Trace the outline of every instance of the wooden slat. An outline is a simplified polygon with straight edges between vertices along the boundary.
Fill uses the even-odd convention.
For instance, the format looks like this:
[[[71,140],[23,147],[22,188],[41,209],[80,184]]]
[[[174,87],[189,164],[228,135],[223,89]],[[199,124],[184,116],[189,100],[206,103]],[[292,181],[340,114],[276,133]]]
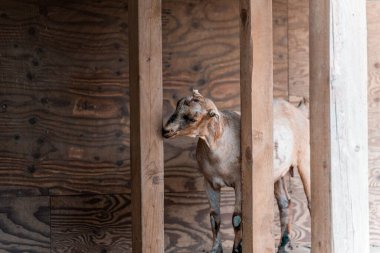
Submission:
[[[372,245],[380,246],[380,166],[380,42],[379,44],[380,38],[380,1],[367,1],[367,8],[368,34],[368,71],[369,75],[368,96],[369,135],[369,165],[370,175],[369,180],[370,202],[370,241]]]
[[[162,123],[162,47],[161,0],[143,0],[139,1],[131,0],[128,2],[129,20],[130,69],[131,125],[131,160],[132,182],[132,198],[133,252],[140,253],[159,253],[164,252],[164,165],[163,145],[161,133]]]
[[[245,252],[264,253],[274,251],[274,244],[272,232],[273,210],[273,177],[272,173],[273,153],[273,114],[272,110],[273,83],[272,8],[272,1],[262,0],[240,0],[240,18],[241,26],[240,34],[241,100],[241,111],[242,115],[241,128],[242,179],[243,187],[243,202],[242,206],[243,220],[243,248]]]
[[[0,252],[8,253],[15,252],[46,253],[50,253],[50,206],[49,197],[11,197],[9,198],[0,198]]]
[[[100,195],[78,196],[66,196],[52,197],[51,202],[51,253],[77,252],[119,252],[132,253],[131,208],[131,201],[129,193],[121,195]]]
[[[344,2],[337,0],[311,0],[310,5],[310,47],[311,81],[310,85],[311,105],[311,157],[312,179],[312,249],[314,253],[341,253],[369,252],[368,185],[367,85],[367,42],[365,1],[353,1]]]

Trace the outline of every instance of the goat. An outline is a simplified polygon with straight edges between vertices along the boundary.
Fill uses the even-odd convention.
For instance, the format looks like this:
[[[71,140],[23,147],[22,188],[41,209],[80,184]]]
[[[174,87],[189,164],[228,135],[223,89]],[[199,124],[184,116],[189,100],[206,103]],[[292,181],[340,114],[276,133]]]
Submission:
[[[220,230],[220,187],[233,187],[235,191],[235,205],[232,220],[235,235],[233,247],[233,253],[242,252],[241,209],[242,194],[241,177],[240,130],[240,114],[230,111],[219,111],[214,103],[209,99],[202,96],[197,90],[193,90],[193,95],[182,98],[177,102],[176,109],[162,129],[163,137],[172,138],[180,136],[199,137],[196,150],[196,159],[200,169],[204,176],[205,188],[210,206],[210,219],[213,236],[213,243],[211,253],[218,253],[223,252]],[[277,252],[285,252],[290,247],[290,240],[289,236],[290,230],[289,211],[290,199],[285,183],[284,176],[294,168],[298,168],[307,198],[310,212],[310,167],[309,122],[304,113],[286,101],[274,99],[273,104],[274,128],[273,132],[274,146],[273,154],[274,194],[280,211],[281,231],[281,239]]]

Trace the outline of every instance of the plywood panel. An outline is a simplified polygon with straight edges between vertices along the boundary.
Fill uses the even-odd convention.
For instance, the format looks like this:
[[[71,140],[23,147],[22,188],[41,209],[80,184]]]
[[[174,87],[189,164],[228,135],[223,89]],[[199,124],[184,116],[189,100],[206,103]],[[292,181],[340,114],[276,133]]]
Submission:
[[[90,2],[86,0],[61,3],[57,1],[45,2],[35,0],[29,1],[3,1],[0,7],[2,35],[0,41],[1,62],[0,116],[0,139],[3,145],[0,149],[1,166],[0,195],[32,195],[126,192],[130,185],[129,173],[129,115],[127,13],[126,1]],[[163,2],[164,64],[164,111],[166,116],[172,112],[176,101],[195,87],[214,100],[220,108],[238,109],[239,105],[239,75],[238,4],[233,1],[168,0]],[[287,97],[286,77],[287,73],[286,5],[283,0],[276,0],[274,14],[275,39],[274,68],[275,96]],[[174,175],[180,176],[177,168],[188,162],[181,160],[167,165],[167,190],[174,190],[179,186],[172,181]],[[193,177],[185,171],[187,189],[195,184],[197,188],[199,175],[194,169]],[[185,190],[182,186],[177,191]]]
[[[273,8],[273,78],[274,92],[274,96],[283,98],[288,99],[289,94],[288,85],[289,73],[288,56],[289,58],[288,45],[288,31],[289,27],[288,20],[288,0],[272,0]]]
[[[309,97],[309,31],[309,0],[288,0],[288,28],[289,66],[289,95],[292,101],[297,100],[301,100],[302,97]],[[291,98],[295,96],[297,98]]]
[[[129,195],[100,195],[82,196],[52,197],[51,202],[51,252],[57,253],[66,252],[104,252],[117,253],[122,252],[131,253],[132,230],[131,227],[131,200]]]
[[[84,1],[37,1],[6,1],[1,2],[0,11],[1,15],[0,64],[1,81],[0,92],[0,143],[0,195],[9,194],[49,194],[126,192],[130,181],[128,168],[129,160],[129,142],[127,138],[129,134],[127,35],[126,31],[127,17],[126,1],[106,1],[102,2]]]
[[[49,197],[29,197],[27,198],[19,197],[4,198],[3,196],[0,200],[0,251],[5,253],[16,252],[45,253],[50,253],[50,206]]]

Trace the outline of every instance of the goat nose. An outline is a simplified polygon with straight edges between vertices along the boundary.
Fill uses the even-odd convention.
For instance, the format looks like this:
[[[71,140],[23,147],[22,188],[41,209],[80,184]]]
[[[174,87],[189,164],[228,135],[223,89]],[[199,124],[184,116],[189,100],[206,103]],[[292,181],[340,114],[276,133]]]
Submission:
[[[167,134],[171,132],[171,130],[169,130],[164,127],[162,129],[162,133],[163,137],[166,137]]]
[[[170,129],[163,127],[162,129],[162,133],[163,137],[168,138],[172,137],[175,131],[173,129],[169,128]]]

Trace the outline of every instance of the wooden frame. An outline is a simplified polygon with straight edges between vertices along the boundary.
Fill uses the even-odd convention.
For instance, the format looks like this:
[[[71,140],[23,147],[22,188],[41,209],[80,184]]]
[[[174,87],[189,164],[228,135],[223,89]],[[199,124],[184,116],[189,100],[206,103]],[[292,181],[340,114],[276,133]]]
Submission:
[[[366,8],[365,1],[350,0],[343,2],[339,0],[310,0],[310,71],[311,147],[312,189],[312,253],[351,253],[358,252],[369,253],[368,166],[367,105],[367,63]]]
[[[129,67],[130,71],[131,129],[131,159],[132,181],[132,200],[133,252],[140,253],[155,253],[164,252],[164,180],[163,143],[161,135],[162,121],[162,45],[161,22],[161,0],[129,0],[129,24],[130,62]]]
[[[312,194],[312,253],[344,253],[369,253],[368,197],[367,89],[366,22],[365,1],[349,0],[349,3],[338,0],[310,0],[310,54],[311,140]],[[161,0],[129,0],[130,73],[131,111],[131,137],[133,240],[134,252],[164,252],[164,222],[163,147],[160,132],[162,121],[162,49],[161,26]],[[243,252],[265,253],[274,251],[272,232],[273,208],[273,179],[272,170],[273,128],[272,97],[273,91],[272,0],[240,0],[241,90],[242,131],[241,138],[243,186]]]

